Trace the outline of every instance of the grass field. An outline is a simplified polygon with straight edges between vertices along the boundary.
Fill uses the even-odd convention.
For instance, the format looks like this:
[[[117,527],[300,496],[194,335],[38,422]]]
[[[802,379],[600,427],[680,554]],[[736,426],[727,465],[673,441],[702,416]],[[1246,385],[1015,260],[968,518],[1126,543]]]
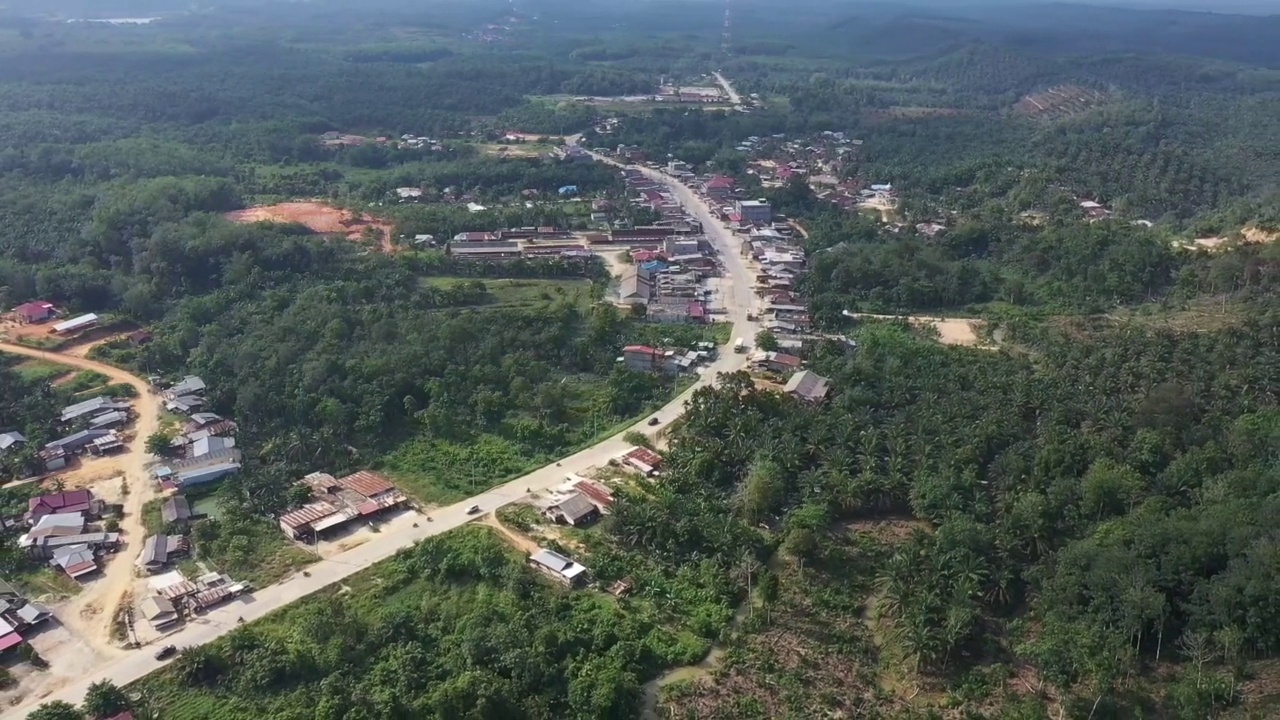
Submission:
[[[483,283],[487,291],[487,300],[477,306],[484,307],[506,308],[536,306],[568,299],[581,306],[589,306],[592,301],[592,283],[585,279],[483,279]],[[423,283],[432,287],[448,288],[464,282],[474,282],[476,278],[430,277],[423,279]]]
[[[49,381],[69,373],[71,369],[66,366],[42,360],[29,360],[14,366],[14,370],[25,382],[42,382]]]

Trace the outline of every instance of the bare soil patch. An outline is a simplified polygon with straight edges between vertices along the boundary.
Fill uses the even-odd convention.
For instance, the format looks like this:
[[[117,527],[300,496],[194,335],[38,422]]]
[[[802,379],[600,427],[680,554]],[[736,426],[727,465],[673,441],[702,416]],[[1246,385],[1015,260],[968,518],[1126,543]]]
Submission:
[[[536,553],[541,549],[537,542],[525,535],[516,531],[502,523],[494,514],[490,513],[483,516],[478,523],[493,528],[505,540],[517,549],[530,554]]]
[[[1104,103],[1109,97],[1101,91],[1070,84],[1053,87],[1043,91],[1026,95],[1012,107],[1015,114],[1041,119],[1051,120],[1068,118],[1085,112]]]
[[[392,223],[346,209],[338,208],[316,201],[297,201],[249,208],[228,213],[226,217],[236,223],[272,222],[301,224],[314,232],[322,234],[339,234],[353,241],[363,240],[367,229],[375,231],[379,239],[379,247],[383,252],[392,253],[394,249],[391,243]]]
[[[985,321],[976,319],[958,318],[951,319],[927,316],[903,316],[914,327],[931,327],[937,330],[939,342],[948,345],[989,348],[993,347],[984,343],[980,334],[985,327]],[[858,313],[854,317],[862,318],[899,319],[900,316]]]

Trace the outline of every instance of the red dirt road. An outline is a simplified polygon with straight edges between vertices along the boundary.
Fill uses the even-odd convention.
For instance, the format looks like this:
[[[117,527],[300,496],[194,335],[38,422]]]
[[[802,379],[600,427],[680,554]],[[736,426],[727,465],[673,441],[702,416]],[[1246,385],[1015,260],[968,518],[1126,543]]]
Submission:
[[[362,240],[366,227],[378,230],[380,250],[389,254],[395,250],[391,243],[392,224],[361,214],[313,201],[297,201],[265,206],[259,206],[231,212],[225,216],[233,222],[240,223],[269,222],[302,224],[316,233],[327,234],[341,234],[350,240]]]

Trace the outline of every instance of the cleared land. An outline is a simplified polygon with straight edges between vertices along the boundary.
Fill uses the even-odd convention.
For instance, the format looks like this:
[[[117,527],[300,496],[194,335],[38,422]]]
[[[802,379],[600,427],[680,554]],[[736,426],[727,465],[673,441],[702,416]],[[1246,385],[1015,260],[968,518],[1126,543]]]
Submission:
[[[980,331],[985,325],[985,321],[981,320],[962,318],[949,319],[930,316],[900,316],[864,313],[852,313],[849,317],[893,320],[898,319],[905,319],[914,327],[931,327],[937,331],[939,341],[945,345],[980,347],[991,347],[984,343],[980,336]]]
[[[317,233],[326,234],[340,234],[353,241],[363,240],[368,229],[377,234],[380,250],[389,253],[395,251],[390,241],[393,228],[391,223],[315,201],[295,201],[254,207],[227,213],[226,217],[236,223],[272,222],[300,224]]]
[[[1052,120],[1068,118],[1085,112],[1104,103],[1109,96],[1100,91],[1071,84],[1053,87],[1043,91],[1026,95],[1013,106],[1013,110],[1017,114],[1040,119]]]

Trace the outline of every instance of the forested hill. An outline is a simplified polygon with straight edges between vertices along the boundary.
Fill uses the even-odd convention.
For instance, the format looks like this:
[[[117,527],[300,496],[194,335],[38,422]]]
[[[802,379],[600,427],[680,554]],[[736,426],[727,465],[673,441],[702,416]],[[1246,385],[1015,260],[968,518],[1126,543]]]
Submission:
[[[835,57],[908,57],[926,55],[977,40],[1047,55],[1094,55],[1116,53],[1149,53],[1196,56],[1274,67],[1280,64],[1280,51],[1273,41],[1280,24],[1280,13],[1262,17],[1152,8],[1134,9],[1070,3],[960,3],[932,6],[928,3],[835,3],[811,4],[776,27],[777,18],[764,4],[735,6],[735,21],[746,38],[757,34],[775,41],[791,41],[799,54]]]

